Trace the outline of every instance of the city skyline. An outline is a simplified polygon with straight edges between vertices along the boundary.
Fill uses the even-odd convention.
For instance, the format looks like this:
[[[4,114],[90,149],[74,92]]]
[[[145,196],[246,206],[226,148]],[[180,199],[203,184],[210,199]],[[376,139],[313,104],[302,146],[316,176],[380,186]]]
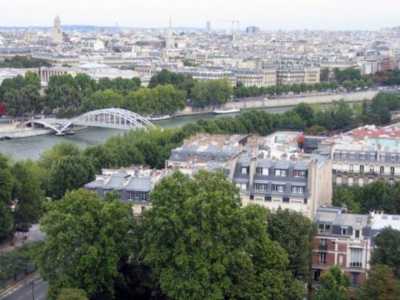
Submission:
[[[240,1],[206,0],[201,2],[191,3],[182,0],[162,1],[158,0],[138,1],[115,0],[93,1],[80,2],[76,0],[61,3],[47,0],[32,1],[24,0],[19,0],[11,2],[4,3],[0,12],[0,26],[51,26],[55,15],[60,15],[63,24],[108,26],[135,27],[168,27],[169,18],[172,18],[174,27],[188,27],[205,28],[207,20],[211,22],[213,28],[231,28],[230,20],[239,20],[242,28],[251,25],[258,26],[266,30],[290,30],[299,29],[322,30],[373,30],[388,27],[398,26],[396,12],[400,7],[400,2],[393,0],[383,0],[378,3],[360,0],[348,1],[341,0],[328,2],[321,0],[299,0],[295,1],[283,0],[279,1],[275,0],[266,2],[260,0]],[[27,18],[26,11],[30,11]]]

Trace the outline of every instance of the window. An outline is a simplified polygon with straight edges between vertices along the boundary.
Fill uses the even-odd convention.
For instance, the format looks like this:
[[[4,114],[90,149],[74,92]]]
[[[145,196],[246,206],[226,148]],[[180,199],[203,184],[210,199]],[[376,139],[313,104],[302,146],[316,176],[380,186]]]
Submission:
[[[327,250],[327,240],[325,239],[320,239],[319,242],[319,246],[320,250]]]
[[[363,252],[361,248],[351,248],[350,251],[350,267],[361,268],[362,266],[362,256]]]
[[[348,184],[349,186],[353,186],[354,181],[352,177],[349,177],[348,180]]]
[[[352,165],[349,166],[349,171],[352,172],[354,172],[354,166]]]
[[[275,169],[275,176],[280,177],[287,177],[288,170],[282,169]]]
[[[250,200],[254,200],[254,195],[251,195],[249,196]]]
[[[360,230],[355,230],[355,238],[359,239],[360,237]]]
[[[328,224],[320,224],[319,223],[318,228],[319,233],[329,233],[331,228],[332,227]]]
[[[248,173],[248,168],[246,167],[242,167],[241,170],[241,174],[243,175],[247,175]]]
[[[391,167],[390,169],[390,173],[391,175],[395,175],[395,167]]]
[[[248,187],[247,189],[247,184],[245,183],[236,183],[236,187],[238,187],[242,192],[247,191]]]
[[[327,256],[326,252],[320,252],[319,255],[319,263],[322,264],[326,264],[327,262]]]
[[[303,170],[293,170],[293,176],[296,177],[306,177],[307,175],[307,171]]]
[[[385,172],[385,168],[386,167],[382,166],[380,168],[380,175],[383,175]]]
[[[272,197],[270,196],[266,196],[265,195],[264,200],[268,202],[272,201]]]
[[[268,185],[266,184],[261,184],[257,183],[256,182],[255,187],[256,192],[260,192],[262,193],[267,191],[267,189]]]
[[[370,166],[370,168],[369,172],[372,174],[374,174],[375,171],[373,166]]]
[[[308,203],[308,199],[306,198],[304,198],[304,204],[307,204]]]
[[[127,192],[127,197],[129,201],[147,201],[149,200],[149,196],[148,193],[144,192],[130,191]]]
[[[273,184],[272,186],[272,190],[276,192],[282,193],[285,192],[285,185],[279,185]]]
[[[305,192],[305,188],[302,186],[292,186],[291,189],[292,193],[297,194],[303,194]]]
[[[347,227],[342,227],[341,230],[341,235],[347,235],[348,229],[347,231]]]
[[[360,165],[360,173],[363,174],[364,172],[364,165]]]
[[[261,176],[268,176],[269,174],[269,169],[267,168],[257,167],[256,170],[256,175]]]
[[[285,203],[289,203],[290,201],[291,200],[287,197],[283,197],[283,202]]]
[[[338,185],[342,185],[342,177],[341,176],[337,176],[336,179],[336,184]]]
[[[361,273],[352,272],[351,275],[351,285],[354,287],[358,286],[359,282],[359,274]]]

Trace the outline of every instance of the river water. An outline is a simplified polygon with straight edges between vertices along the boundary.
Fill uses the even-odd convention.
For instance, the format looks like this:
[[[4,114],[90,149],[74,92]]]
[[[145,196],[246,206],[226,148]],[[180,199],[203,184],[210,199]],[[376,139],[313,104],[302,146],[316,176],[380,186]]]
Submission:
[[[77,132],[73,135],[67,136],[46,135],[19,139],[0,141],[0,152],[14,160],[32,159],[34,160],[38,159],[43,152],[51,148],[58,143],[65,142],[73,143],[82,148],[103,143],[109,138],[113,136],[122,134],[126,131],[121,130],[98,128],[87,128]],[[205,120],[207,119],[225,117],[233,115],[213,115],[202,115],[182,117],[156,122],[155,124],[163,128],[174,128],[182,126],[186,124],[194,122],[201,119]],[[288,109],[271,109],[270,112],[281,112]]]

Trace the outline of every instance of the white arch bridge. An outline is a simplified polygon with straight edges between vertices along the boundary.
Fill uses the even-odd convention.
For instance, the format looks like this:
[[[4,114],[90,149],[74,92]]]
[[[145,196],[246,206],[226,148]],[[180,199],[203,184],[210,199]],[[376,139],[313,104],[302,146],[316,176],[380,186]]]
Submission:
[[[91,111],[72,119],[32,119],[24,123],[24,126],[45,128],[53,131],[58,135],[62,135],[70,131],[73,126],[94,127],[108,128],[125,130],[134,129],[147,129],[155,126],[149,121],[149,119],[138,114],[124,109],[116,108],[111,108],[107,109],[103,109]]]

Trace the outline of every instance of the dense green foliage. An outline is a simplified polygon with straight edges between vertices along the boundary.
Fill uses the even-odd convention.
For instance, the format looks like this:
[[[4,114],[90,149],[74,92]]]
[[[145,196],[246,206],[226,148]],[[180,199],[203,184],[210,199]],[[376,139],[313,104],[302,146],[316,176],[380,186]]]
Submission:
[[[289,269],[296,278],[307,284],[310,280],[310,269],[311,261],[312,241],[315,231],[312,222],[306,217],[299,213],[287,210],[283,210],[279,209],[276,213],[269,214],[268,228],[268,232],[272,240],[277,241],[285,249],[288,254],[289,262]]]
[[[152,77],[149,83],[149,88],[153,88],[159,85],[172,85],[176,88],[178,89],[186,92],[186,95],[189,99],[191,96],[191,91],[194,86],[195,82],[195,81],[191,76],[175,73],[164,69],[160,72],[153,76]]]
[[[333,91],[337,89],[338,85],[334,82],[323,82],[315,84],[304,84],[282,85],[278,85],[266,87],[258,87],[254,86],[248,87],[239,82],[234,90],[234,94],[236,98],[252,97],[261,96],[277,96],[291,93],[298,94],[315,91],[323,92],[324,91]]]
[[[219,106],[227,102],[231,99],[233,93],[233,89],[230,82],[224,79],[222,80],[198,81],[196,81],[191,91],[191,103],[193,107]]]
[[[399,257],[400,249],[400,231],[390,228],[386,228],[380,232],[379,235],[374,238],[374,242],[375,248],[372,255],[371,263],[375,265],[377,264],[386,265],[390,267],[394,272],[397,278],[400,279],[400,255]]]
[[[355,186],[353,187],[336,187],[334,191],[333,200],[333,205],[338,206],[346,206],[352,213],[368,213],[374,210],[380,210],[387,213],[400,214],[400,184],[398,183],[392,185],[383,181],[378,181],[362,187]]]
[[[37,165],[30,161],[18,162],[13,166],[12,171],[14,178],[13,198],[16,202],[14,214],[16,230],[27,231],[31,225],[37,223],[42,212],[42,205],[44,197],[44,194],[41,188],[41,182],[36,169]]]
[[[40,249],[40,243],[31,243],[6,253],[0,254],[0,289],[8,282],[17,280],[22,276],[32,272],[36,270],[36,266],[34,262],[35,257]]]
[[[28,114],[32,114],[40,112],[43,108],[43,98],[41,97],[39,92],[40,88],[40,81],[39,77],[35,73],[27,72],[25,76],[18,76],[14,78],[10,79],[5,79],[2,83],[0,87],[0,99],[6,106],[8,114],[14,116],[22,116]]]
[[[374,265],[368,273],[368,277],[364,284],[361,287],[358,294],[358,299],[365,300],[400,300],[400,283],[395,277],[392,271],[388,266],[382,265]]]
[[[142,88],[136,91],[132,92],[128,94],[125,100],[125,108],[134,112],[145,115],[160,114],[164,115],[171,114],[175,113],[176,111],[184,109],[186,105],[186,96],[185,92],[177,89],[172,85],[159,85],[152,89],[146,88]]]
[[[46,67],[50,67],[51,65],[47,60],[29,57],[23,56],[16,56],[9,58],[5,58],[5,60],[4,61],[0,61],[0,68],[33,68]]]
[[[344,274],[340,268],[336,266],[334,266],[326,272],[321,276],[320,287],[317,291],[315,295],[314,300],[349,300],[349,293],[348,289],[350,285],[350,281],[348,277]]]
[[[121,259],[128,255],[130,239],[129,232],[132,225],[132,217],[131,208],[115,199],[104,201],[98,198],[94,193],[83,190],[79,190],[66,194],[62,200],[50,204],[47,212],[41,221],[41,228],[47,236],[38,256],[38,266],[41,274],[50,284],[50,296],[53,297],[59,293],[61,288],[82,288],[90,297],[100,294],[110,295],[108,299],[112,299],[113,293],[113,283],[118,275],[118,265]]]
[[[269,237],[267,211],[259,206],[241,207],[238,190],[220,173],[201,172],[192,179],[179,173],[166,177],[152,192],[152,209],[145,212],[141,219],[133,219],[131,208],[110,197],[103,201],[94,193],[82,190],[67,193],[63,199],[49,204],[46,214],[41,221],[41,227],[47,237],[37,255],[38,266],[41,274],[50,283],[50,298],[70,293],[63,288],[82,289],[90,299],[279,299],[302,299],[305,293],[304,285],[294,278],[289,269],[289,261],[285,249]]]
[[[81,290],[82,289],[70,288],[64,288],[60,290],[60,292],[57,297],[57,300],[88,300],[85,291]]]
[[[15,230],[26,230],[31,224],[36,223],[40,216],[41,212],[41,206],[43,199],[43,194],[41,188],[41,183],[36,176],[35,167],[31,162],[11,164],[7,159],[0,155],[0,242],[12,236]],[[10,210],[12,204],[16,205],[14,211]]]

